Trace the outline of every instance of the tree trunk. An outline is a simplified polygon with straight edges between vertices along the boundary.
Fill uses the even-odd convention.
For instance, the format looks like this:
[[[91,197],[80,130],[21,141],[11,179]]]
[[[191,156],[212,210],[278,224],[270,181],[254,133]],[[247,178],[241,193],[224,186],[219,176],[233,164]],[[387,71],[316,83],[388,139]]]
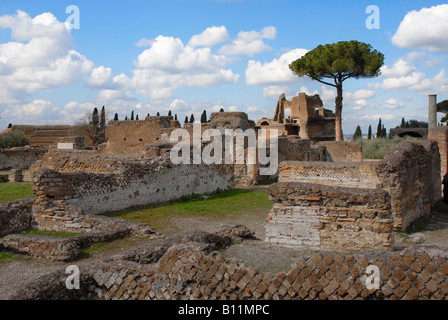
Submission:
[[[336,118],[335,129],[336,141],[343,141],[342,122],[342,112],[343,102],[342,104],[343,99],[343,95],[342,84],[338,84],[336,88],[337,88],[337,96],[335,100],[335,110]]]

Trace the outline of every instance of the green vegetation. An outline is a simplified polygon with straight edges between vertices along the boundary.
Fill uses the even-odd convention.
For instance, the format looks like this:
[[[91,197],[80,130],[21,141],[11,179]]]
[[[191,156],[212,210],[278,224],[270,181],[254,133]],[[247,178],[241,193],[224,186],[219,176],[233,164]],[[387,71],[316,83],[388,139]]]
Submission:
[[[10,262],[19,260],[24,258],[23,255],[17,254],[12,252],[4,251],[0,251],[0,263],[5,262]]]
[[[50,231],[32,230],[28,231],[19,233],[25,235],[35,235],[52,236],[64,238],[78,235],[77,233],[62,232]]]
[[[362,137],[362,132],[360,126],[358,125],[353,136],[354,141],[355,140],[363,138]]]
[[[387,138],[378,138],[371,140],[359,139],[351,141],[362,145],[362,149],[363,159],[383,159],[386,152],[395,147],[399,143],[403,141],[416,141],[416,138],[407,137],[405,138],[395,137],[391,139]]]
[[[350,78],[371,78],[380,75],[380,69],[384,63],[384,54],[372,49],[371,45],[356,41],[342,41],[337,43],[324,45],[320,45],[289,65],[290,70],[295,74],[300,77],[306,76],[316,81],[336,88],[337,93],[335,109],[336,123],[336,141],[343,141],[342,126],[342,122],[343,92],[342,87],[344,81]]]
[[[266,191],[258,191],[248,190],[234,189],[226,191],[213,193],[205,197],[198,195],[193,195],[189,197],[184,197],[178,202],[172,202],[155,206],[150,206],[139,208],[133,208],[107,214],[107,216],[127,219],[131,221],[148,223],[160,231],[167,230],[173,227],[169,220],[178,217],[184,218],[205,216],[209,218],[216,219],[232,216],[238,217],[243,215],[250,216],[261,214],[266,215],[272,207],[272,203],[268,198]]]
[[[421,121],[412,119],[408,121],[405,121],[405,120],[403,117],[401,123],[399,127],[397,125],[397,128],[428,128],[428,122]]]
[[[21,147],[29,144],[29,140],[27,136],[21,131],[17,130],[18,131],[11,131],[1,134],[0,135],[0,148],[6,148]]]
[[[19,183],[17,182],[13,182],[9,183],[0,183],[0,203],[3,203],[25,198],[33,197],[34,193],[32,191],[32,183],[24,182]]]

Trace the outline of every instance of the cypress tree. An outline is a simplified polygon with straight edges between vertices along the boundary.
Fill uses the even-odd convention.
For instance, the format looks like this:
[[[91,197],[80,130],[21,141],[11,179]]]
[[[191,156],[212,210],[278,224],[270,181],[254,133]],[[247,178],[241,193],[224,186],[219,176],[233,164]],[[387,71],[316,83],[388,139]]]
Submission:
[[[195,121],[194,115],[192,114],[191,113],[190,121],[188,122],[192,123],[196,122]]]
[[[176,120],[178,120],[177,114],[175,114],[174,120],[178,121]]]
[[[377,138],[380,138],[382,134],[382,126],[381,119],[380,117],[379,122],[377,128],[377,132],[376,134]]]
[[[204,110],[201,116],[201,123],[207,123],[207,119],[206,110]]]
[[[118,113],[115,113],[114,117],[114,121],[118,121],[119,120]]]
[[[188,119],[188,115],[187,117],[186,115],[184,123],[189,123]]]
[[[138,113],[136,116],[136,120],[138,121],[139,119]]]
[[[159,113],[158,111],[156,116],[160,117],[158,116],[160,116],[160,111]]]
[[[381,132],[381,137],[386,138],[387,138],[387,131],[385,127],[384,126],[383,124]]]
[[[131,112],[131,116],[130,120],[133,121],[134,119],[134,111]]]
[[[222,107],[219,112],[224,112],[224,109]]]
[[[362,132],[360,126],[358,125],[353,136],[353,140],[356,140],[362,138]]]
[[[372,130],[371,125],[369,125],[368,134],[368,140],[371,140],[372,138]]]
[[[99,116],[98,109],[95,107],[92,113],[92,119],[91,119],[93,127],[96,128],[98,128],[99,122]]]
[[[105,107],[103,106],[101,110],[99,126],[99,128],[101,131],[105,130],[106,124],[106,116]]]
[[[171,110],[169,110],[168,115],[168,116],[172,116],[172,114]]]

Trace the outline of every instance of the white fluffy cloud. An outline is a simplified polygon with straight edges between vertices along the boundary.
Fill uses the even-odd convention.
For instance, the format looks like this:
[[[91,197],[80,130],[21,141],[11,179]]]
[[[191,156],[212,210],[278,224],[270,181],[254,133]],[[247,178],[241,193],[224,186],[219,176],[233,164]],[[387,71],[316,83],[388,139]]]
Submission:
[[[32,92],[57,88],[70,85],[80,81],[80,77],[86,75],[93,67],[93,63],[84,56],[72,49],[71,44],[72,39],[69,28],[64,23],[59,21],[50,13],[44,13],[33,18],[26,13],[20,10],[14,15],[6,15],[0,16],[0,28],[11,29],[11,35],[15,42],[0,43],[0,81],[2,85],[0,89],[0,103],[20,102],[30,97]]]
[[[263,63],[259,61],[249,60],[245,74],[246,78],[246,84],[251,85],[286,83],[297,81],[297,76],[295,76],[289,68],[290,63],[306,54],[309,51],[305,49],[295,49],[281,55],[278,59],[273,59],[272,61]]]
[[[140,93],[150,96],[154,99],[162,99],[170,97],[174,89],[187,86],[204,87],[228,83],[235,83],[239,80],[239,75],[233,73],[232,70],[225,68],[229,61],[225,56],[212,54],[210,47],[198,48],[187,45],[185,46],[180,39],[171,37],[158,36],[153,42],[150,48],[142,52],[135,63],[137,69],[133,70],[132,85]]]
[[[258,53],[272,50],[272,48],[264,43],[263,39],[274,40],[276,37],[276,28],[272,26],[264,27],[260,32],[254,31],[243,31],[239,32],[237,37],[229,44],[222,46],[219,50],[219,54],[232,55],[237,55],[242,54],[251,56]]]
[[[193,47],[199,46],[206,47],[213,46],[218,44],[229,40],[229,34],[225,26],[214,26],[206,29],[200,34],[194,35],[187,44]]]
[[[383,80],[382,83],[374,83],[369,85],[374,88],[397,90],[409,90],[418,92],[422,94],[426,94],[448,90],[448,78],[444,69],[441,69],[440,72],[431,78],[427,77],[426,73],[417,70],[413,60],[408,56],[398,59],[392,66],[383,66],[381,72]]]
[[[448,3],[428,8],[422,8],[421,10],[408,12],[400,24],[398,29],[392,38],[392,43],[401,48],[419,48],[434,51],[448,51]]]

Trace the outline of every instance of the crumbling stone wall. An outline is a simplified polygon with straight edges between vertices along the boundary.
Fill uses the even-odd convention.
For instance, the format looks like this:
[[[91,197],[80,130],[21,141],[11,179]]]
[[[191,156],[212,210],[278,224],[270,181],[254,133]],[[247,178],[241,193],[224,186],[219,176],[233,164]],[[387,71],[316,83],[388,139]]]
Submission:
[[[47,148],[25,147],[21,147],[17,148],[5,149],[0,149],[0,170],[19,169],[27,169],[33,164],[37,161],[41,159],[48,150]]]
[[[419,217],[430,214],[430,209],[441,197],[440,185],[439,156],[437,145],[434,141],[425,141],[421,143],[402,142],[385,154],[384,160],[375,163],[329,162],[285,162],[280,165],[279,183],[270,188],[269,192],[275,203],[267,222],[267,241],[283,245],[298,247],[308,247],[332,250],[364,250],[378,247],[384,249],[391,248],[393,231],[404,230]],[[369,226],[363,225],[365,221]]]
[[[27,230],[31,227],[32,217],[32,207],[34,198],[28,198],[6,203],[0,203],[0,237],[13,233],[21,232]]]
[[[431,207],[441,198],[441,186],[439,181],[440,171],[440,157],[436,142],[426,140],[421,143],[402,142],[385,154],[384,160],[375,164],[376,171],[383,184],[382,189],[386,191],[391,195],[392,207],[394,218],[394,230],[404,230],[414,221],[419,217],[430,214]]]
[[[153,204],[178,199],[184,195],[210,193],[219,189],[224,190],[233,186],[233,178],[232,167],[227,165],[187,165],[183,164],[173,165],[169,159],[163,158],[138,162],[130,160],[124,161],[120,164],[121,168],[111,173],[79,172],[60,172],[45,168],[35,170],[33,178],[35,195],[36,194],[40,207],[45,208],[48,201],[60,200],[67,204],[81,209],[90,214],[99,214],[123,209],[133,206]]]

